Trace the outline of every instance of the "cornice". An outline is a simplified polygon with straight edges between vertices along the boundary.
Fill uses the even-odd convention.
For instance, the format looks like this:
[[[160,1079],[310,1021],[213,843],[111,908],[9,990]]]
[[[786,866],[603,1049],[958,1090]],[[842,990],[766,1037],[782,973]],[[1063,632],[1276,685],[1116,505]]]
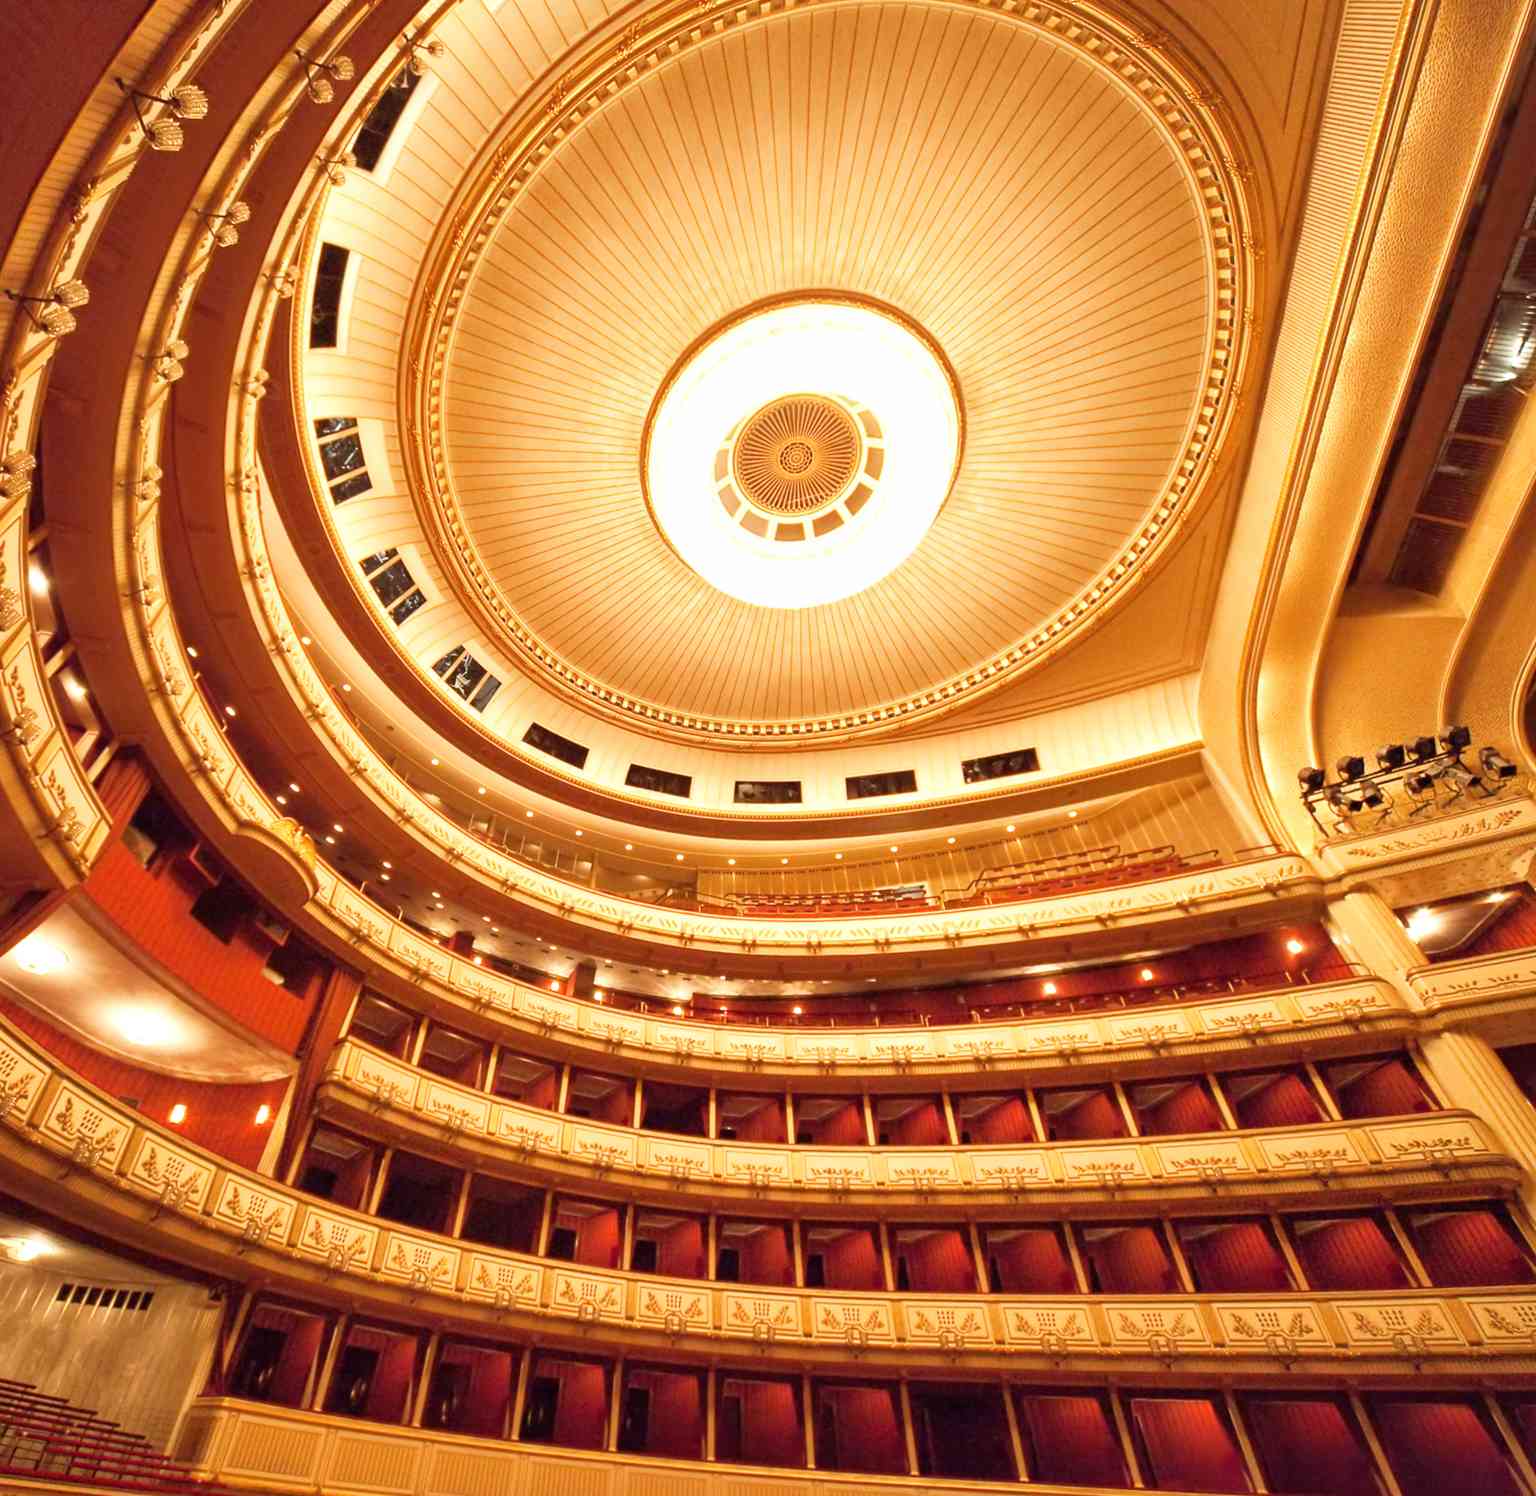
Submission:
[[[1044,34],[1104,69],[1158,122],[1205,214],[1212,311],[1202,398],[1168,487],[1124,552],[1053,620],[976,668],[914,696],[855,713],[815,720],[731,721],[680,714],[588,677],[552,651],[524,625],[477,557],[453,495],[442,439],[443,365],[470,278],[497,222],[567,133],[644,75],[713,37],[815,0],[774,0],[749,10],[708,0],[703,5],[664,5],[608,35],[551,76],[487,144],[444,222],[418,279],[401,359],[402,456],[418,519],[452,588],[486,630],[529,674],[586,710],[662,737],[726,748],[847,742],[942,714],[1000,688],[1056,654],[1086,627],[1102,620],[1166,552],[1209,486],[1249,359],[1257,250],[1244,183],[1252,175],[1224,130],[1217,91],[1186,62],[1155,51],[1151,38],[1089,3],[993,5],[986,0],[962,0]],[[302,391],[296,378],[295,398],[302,418]]]
[[[774,1145],[682,1137],[574,1118],[455,1086],[349,1041],[335,1052],[315,1104],[326,1114],[348,1120],[366,1136],[383,1137],[472,1168],[567,1189],[702,1211],[730,1206],[750,1215],[826,1212],[842,1216],[1029,1219],[1263,1208],[1282,1201],[1289,1208],[1430,1194],[1442,1198],[1457,1188],[1514,1189],[1521,1176],[1489,1129],[1473,1115],[1459,1112],[1306,1126],[1080,1143],[899,1147]]]
[[[406,1230],[303,1196],[201,1151],[96,1091],[17,1038],[0,1036],[5,1103],[0,1128],[0,1176],[12,1190],[128,1243],[243,1281],[416,1323],[453,1324],[556,1344],[584,1344],[595,1330],[614,1349],[692,1361],[736,1357],[760,1365],[866,1364],[895,1372],[919,1367],[1011,1370],[1048,1375],[1114,1366],[1117,1374],[1179,1369],[1198,1381],[1234,1375],[1485,1375],[1493,1364],[1511,1372],[1536,1370],[1536,1292],[1413,1290],[1377,1295],[955,1296],[755,1288],[575,1267]],[[1475,1118],[1440,1119],[1446,1127],[1474,1128]]]

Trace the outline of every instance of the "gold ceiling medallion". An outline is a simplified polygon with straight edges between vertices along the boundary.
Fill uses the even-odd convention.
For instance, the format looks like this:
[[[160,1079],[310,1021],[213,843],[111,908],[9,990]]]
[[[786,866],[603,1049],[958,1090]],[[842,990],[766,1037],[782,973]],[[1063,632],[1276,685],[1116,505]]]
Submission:
[[[808,517],[822,510],[842,496],[860,470],[864,442],[856,418],[838,402],[825,396],[797,394],[775,399],[748,418],[722,450],[741,496],[758,510],[776,517]]]
[[[1154,123],[1182,172],[1200,217],[1207,271],[1205,356],[1182,446],[1166,480],[1121,548],[1071,599],[992,656],[912,696],[822,716],[757,720],[715,717],[673,709],[586,674],[533,631],[499,589],[473,544],[453,485],[444,435],[445,369],[471,281],[498,226],[563,143],[632,87],[689,51],[795,12],[793,4],[743,8],[730,0],[700,0],[691,6],[658,6],[575,57],[502,126],[485,148],[438,231],[407,320],[401,362],[402,456],[417,515],[449,583],[478,620],[530,677],[589,712],[625,727],[699,746],[817,747],[880,734],[949,713],[997,690],[1054,656],[1130,596],[1199,508],[1231,425],[1251,350],[1258,260],[1247,182],[1255,176],[1228,130],[1233,114],[1194,65],[1088,1],[960,0],[959,6],[1048,40],[1109,77]],[[791,441],[780,446],[757,490],[779,504],[818,466],[815,444],[809,455]]]

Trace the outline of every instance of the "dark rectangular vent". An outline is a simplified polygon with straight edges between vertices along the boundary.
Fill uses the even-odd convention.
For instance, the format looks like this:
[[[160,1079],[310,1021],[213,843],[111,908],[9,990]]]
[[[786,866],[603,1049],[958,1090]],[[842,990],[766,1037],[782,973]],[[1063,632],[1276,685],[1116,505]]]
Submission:
[[[802,799],[802,786],[800,781],[735,781],[734,798],[735,803],[758,804],[799,804]]]
[[[313,348],[335,348],[338,342],[340,306],[344,279],[350,255],[347,249],[328,243],[322,245],[317,270],[311,316],[309,346]]]
[[[1038,771],[1039,765],[1037,751],[1031,747],[962,761],[963,780],[967,784]]]
[[[691,794],[691,777],[638,764],[631,763],[625,781],[628,786],[687,799]]]
[[[917,788],[915,771],[904,770],[882,773],[847,777],[845,781],[847,798],[851,800],[872,797],[915,792]]]
[[[531,723],[524,735],[523,741],[545,753],[578,768],[584,767],[589,752],[588,748],[562,736],[536,723]]]
[[[419,81],[419,75],[408,66],[401,69],[368,113],[353,142],[352,153],[358,167],[369,172],[375,170],[387,143]]]
[[[364,450],[356,417],[339,416],[319,419],[314,422],[320,449],[322,470],[334,504],[371,489],[371,479],[366,471]]]
[[[71,1283],[60,1284],[55,1296],[55,1303],[60,1306],[102,1310],[147,1311],[152,1305],[155,1295],[154,1290],[120,1288],[112,1286]]]

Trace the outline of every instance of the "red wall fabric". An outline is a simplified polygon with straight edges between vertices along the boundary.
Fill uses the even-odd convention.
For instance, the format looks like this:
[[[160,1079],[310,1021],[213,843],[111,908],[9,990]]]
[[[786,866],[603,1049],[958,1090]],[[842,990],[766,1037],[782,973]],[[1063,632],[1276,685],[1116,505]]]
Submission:
[[[917,1239],[898,1237],[893,1255],[906,1262],[909,1285],[913,1292],[968,1293],[976,1291],[974,1259],[967,1236],[957,1228],[931,1230]]]
[[[595,1119],[624,1127],[633,1125],[634,1109],[634,1091],[632,1083],[624,1083],[614,1087],[593,1109]]]
[[[1463,1403],[1409,1400],[1379,1399],[1371,1402],[1371,1410],[1393,1471],[1406,1496],[1518,1496],[1519,1489],[1506,1460],[1471,1406]]]
[[[607,1372],[603,1366],[576,1362],[559,1362],[539,1368],[541,1374],[558,1378],[560,1387],[551,1439],[552,1443],[568,1447],[600,1449],[606,1445],[608,1409]]]
[[[1179,1292],[1179,1280],[1160,1233],[1151,1226],[1130,1226],[1091,1240],[1086,1233],[1080,1238],[1084,1255],[1092,1266],[1101,1292],[1147,1294]]]
[[[662,1233],[658,1239],[657,1271],[664,1276],[706,1278],[704,1226],[700,1220],[688,1219],[679,1222]]]
[[[1320,1105],[1308,1086],[1298,1075],[1284,1074],[1249,1094],[1234,1105],[1233,1109],[1240,1126],[1247,1128],[1306,1125],[1321,1120],[1323,1115]]]
[[[247,1029],[293,1054],[303,1035],[309,1018],[309,1005],[261,976],[273,946],[243,923],[227,945],[193,918],[190,911],[196,895],[176,877],[174,860],[167,860],[154,871],[145,868],[122,843],[109,844],[84,884],[85,895],[140,948],[215,1007],[227,1013]]]
[[[609,1209],[583,1217],[573,1217],[560,1223],[574,1228],[576,1232],[575,1262],[583,1265],[604,1268],[618,1267],[622,1240],[622,1228],[621,1215],[619,1209]]]
[[[1375,1067],[1348,1084],[1334,1087],[1336,1100],[1342,1115],[1347,1118],[1401,1115],[1431,1111],[1437,1109],[1419,1082],[1400,1060],[1393,1059]]]
[[[458,1356],[470,1369],[469,1385],[455,1427],[457,1431],[482,1437],[502,1437],[512,1394],[514,1359],[509,1353],[459,1347]],[[447,1347],[443,1353],[446,1360],[453,1357],[454,1347]]]
[[[814,1390],[816,1425],[816,1459],[819,1468],[886,1474],[905,1474],[907,1469],[905,1441],[897,1409],[895,1391],[888,1387],[870,1387],[817,1385]]]
[[[988,1244],[988,1254],[997,1264],[1002,1292],[1062,1294],[1079,1292],[1072,1265],[1057,1231],[1052,1227],[1024,1228],[1008,1240]]]
[[[949,1140],[943,1113],[937,1102],[915,1107],[899,1119],[879,1126],[882,1132],[888,1133],[891,1144],[899,1146],[930,1146],[947,1144]]]
[[[799,1387],[791,1383],[744,1380],[733,1384],[741,1389],[742,1419],[742,1458],[752,1463],[796,1468],[805,1466],[805,1446],[801,1420]]]
[[[739,1244],[740,1278],[741,1282],[777,1286],[792,1285],[794,1274],[792,1253],[787,1227],[775,1224],[762,1227],[741,1240]]]
[[[703,1455],[704,1425],[702,1377],[689,1373],[642,1370],[626,1375],[626,1386],[643,1385],[651,1394],[644,1452],[659,1457],[699,1460]]]
[[[1201,1133],[1222,1130],[1223,1122],[1204,1086],[1199,1081],[1190,1081],[1179,1087],[1157,1104],[1138,1113],[1138,1123],[1141,1133],[1148,1136],[1181,1133]]]
[[[1293,1240],[1312,1288],[1334,1290],[1373,1290],[1406,1287],[1410,1281],[1386,1232],[1373,1219],[1353,1218],[1330,1222],[1312,1229],[1294,1229]]]
[[[1243,1410],[1246,1426],[1270,1491],[1278,1495],[1326,1493],[1330,1496],[1379,1496],[1372,1460],[1351,1424],[1337,1404],[1326,1398],[1281,1401],[1258,1397],[1245,1403]]]
[[[1446,1213],[1415,1222],[1412,1233],[1432,1283],[1438,1286],[1481,1286],[1533,1282],[1531,1267],[1501,1220],[1490,1211],[1470,1210]]]
[[[1033,1454],[1031,1477],[1035,1481],[1116,1487],[1129,1485],[1119,1436],[1104,1405],[1096,1395],[1021,1395],[1020,1403]]]
[[[548,1110],[554,1110],[557,1106],[559,1090],[559,1071],[552,1069],[534,1080],[525,1090],[521,1099],[528,1105]]]
[[[1131,1398],[1131,1412],[1146,1448],[1155,1486],[1162,1489],[1235,1493],[1247,1493],[1251,1488],[1241,1454],[1225,1422],[1212,1402],[1202,1398]]]
[[[1288,1292],[1293,1287],[1285,1261],[1261,1225],[1251,1222],[1243,1222],[1212,1231],[1193,1239],[1185,1238],[1185,1251],[1198,1292]]]
[[[1502,911],[1473,941],[1452,953],[1450,958],[1461,959],[1529,948],[1536,944],[1536,899],[1527,889],[1506,903]]]
[[[881,1257],[872,1228],[856,1227],[833,1239],[808,1249],[820,1252],[824,1260],[826,1286],[830,1288],[856,1290],[879,1290],[885,1287]]]
[[[1028,1109],[1022,1097],[1010,1097],[985,1112],[971,1118],[964,1125],[974,1142],[984,1144],[1001,1144],[1034,1141],[1034,1132]]]
[[[787,1141],[783,1103],[774,1099],[740,1119],[736,1125],[736,1137],[742,1141],[783,1143]]]
[[[811,1129],[814,1143],[824,1145],[862,1145],[868,1142],[862,1106],[858,1103],[852,1102],[830,1113]]]
[[[256,1125],[257,1109],[265,1103],[275,1119],[290,1081],[283,1079],[265,1083],[228,1085],[191,1081],[142,1069],[96,1051],[15,1002],[0,997],[0,1017],[31,1038],[57,1060],[114,1098],[137,1100],[143,1116],[168,1127],[171,1108],[179,1102],[187,1106],[187,1120],[170,1130],[242,1166],[256,1168],[267,1144],[272,1124]]]
[[[359,1415],[378,1422],[402,1423],[407,1415],[416,1353],[418,1344],[414,1336],[403,1336],[376,1330],[366,1326],[354,1325],[348,1331],[343,1352],[353,1346],[374,1351],[378,1357],[365,1404]]]
[[[1092,1092],[1066,1110],[1048,1114],[1046,1124],[1053,1139],[1065,1141],[1083,1141],[1125,1137],[1127,1133],[1124,1117],[1113,1094],[1106,1089]]]

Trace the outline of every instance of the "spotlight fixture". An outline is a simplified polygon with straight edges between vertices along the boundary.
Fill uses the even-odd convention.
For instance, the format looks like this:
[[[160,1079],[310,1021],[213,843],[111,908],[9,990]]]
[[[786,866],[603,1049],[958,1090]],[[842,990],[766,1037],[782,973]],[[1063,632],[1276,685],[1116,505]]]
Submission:
[[[167,1117],[171,1125],[180,1125],[186,1122],[188,1109],[185,1103],[178,1102],[171,1107]]]
[[[1297,779],[1303,793],[1312,793],[1322,790],[1326,782],[1326,773],[1322,768],[1315,766],[1307,766],[1298,771]]]
[[[306,77],[306,90],[310,99],[317,104],[328,104],[335,98],[335,82],[350,80],[355,74],[355,68],[351,59],[345,56],[337,56],[327,61],[320,61],[296,48],[294,53],[304,65]]]
[[[1406,746],[1402,744],[1386,744],[1377,748],[1375,754],[1376,762],[1379,769],[1388,770],[1400,768],[1405,762],[1407,754]]]
[[[1471,731],[1467,725],[1452,725],[1441,730],[1440,741],[1445,751],[1452,753],[1460,753],[1471,745]]]
[[[1337,760],[1336,769],[1341,778],[1346,782],[1356,780],[1365,774],[1365,762],[1363,757],[1359,755],[1344,755]]]
[[[86,305],[89,300],[89,289],[82,280],[72,279],[60,283],[43,295],[38,296],[22,294],[8,290],[4,291],[6,298],[24,307],[35,326],[50,337],[62,337],[75,330],[77,323],[73,309]]]
[[[182,84],[172,89],[169,95],[155,95],[137,89],[119,77],[114,79],[115,84],[130,100],[140,127],[151,150],[166,152],[179,151],[185,141],[180,122],[204,118],[208,112],[209,103],[207,93],[195,84]],[[159,104],[168,112],[149,120],[145,108],[146,104]]]
[[[1408,746],[1411,757],[1417,762],[1424,762],[1437,756],[1439,749],[1437,739],[1432,735],[1421,735],[1411,740]]]
[[[242,200],[235,200],[223,212],[196,211],[196,215],[208,226],[214,246],[221,248],[233,246],[239,239],[238,225],[245,223],[251,218],[251,210],[249,204]]]
[[[1479,762],[1483,772],[1489,779],[1504,780],[1514,778],[1518,771],[1517,766],[1501,754],[1493,746],[1484,746],[1479,751]]]
[[[1448,804],[1470,792],[1479,794],[1485,798],[1494,793],[1478,775],[1459,762],[1453,762],[1444,769],[1441,779],[1450,789],[1446,798]]]

